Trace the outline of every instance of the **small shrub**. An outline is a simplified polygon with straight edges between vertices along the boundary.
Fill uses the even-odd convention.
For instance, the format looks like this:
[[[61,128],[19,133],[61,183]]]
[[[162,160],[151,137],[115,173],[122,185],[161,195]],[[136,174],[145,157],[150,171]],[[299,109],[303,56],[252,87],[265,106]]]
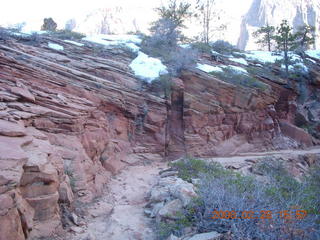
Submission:
[[[150,89],[151,89],[151,91],[155,93],[159,96],[164,97],[167,99],[170,97],[172,89],[172,85],[171,76],[167,74],[168,75],[162,75],[157,79],[153,81],[152,81]]]
[[[73,172],[69,167],[65,167],[65,174],[69,177],[70,183],[71,188],[73,192],[75,192],[76,184],[76,179]]]
[[[263,67],[257,67],[249,66],[247,69],[248,72],[253,75],[257,75],[262,77],[266,79],[270,79],[271,81],[280,82],[281,82],[281,78],[276,74],[273,72],[273,68],[271,64],[264,64]]]
[[[171,167],[175,168],[179,172],[178,176],[184,180],[187,181],[191,182],[192,177],[193,178],[197,178],[202,174],[210,174],[210,176],[215,177],[231,174],[233,174],[234,173],[229,170],[227,170],[221,166],[221,165],[214,162],[210,163],[207,163],[202,160],[193,158],[187,158],[185,159],[174,163],[170,163]]]
[[[219,40],[217,41],[213,43],[212,42],[212,46],[213,50],[221,54],[224,54],[229,55],[238,50],[233,45],[226,41],[222,40]]]
[[[172,234],[179,237],[183,235],[183,230],[184,228],[192,226],[192,221],[183,212],[179,212],[176,217],[179,219],[175,220],[171,220],[161,221],[155,225],[155,230],[158,240],[162,240],[166,239]]]
[[[174,22],[169,19],[159,19],[154,25],[151,30],[153,34],[149,37],[146,37],[143,39],[141,47],[143,52],[153,57],[159,58],[168,66],[169,74],[172,76],[179,76],[182,70],[185,69],[196,62],[197,57],[197,53],[194,49],[188,48],[182,48],[178,46],[178,42],[179,42],[184,38],[180,31],[175,22]]]
[[[225,68],[223,72],[213,72],[209,73],[211,74],[222,80],[226,81],[226,82],[234,84],[239,85],[246,87],[262,89],[260,90],[265,91],[270,88],[268,86],[268,85],[251,76],[247,76],[249,75],[243,73],[239,73],[235,71],[231,68]]]
[[[174,76],[180,76],[181,72],[191,66],[195,64],[197,59],[198,53],[196,50],[188,48],[177,48],[176,50],[171,52],[168,56],[168,59],[163,60],[165,61],[163,62],[167,64],[169,68],[169,72]]]
[[[202,232],[217,231],[221,233],[231,232],[233,239],[255,239],[259,240],[268,239],[272,240],[279,239],[319,239],[320,235],[320,218],[319,213],[320,195],[320,168],[315,168],[300,182],[293,178],[286,170],[283,164],[277,160],[267,159],[259,163],[254,167],[266,177],[266,182],[262,182],[250,177],[242,176],[230,170],[223,169],[221,165],[208,163],[195,159],[186,159],[183,161],[172,164],[179,172],[180,176],[189,179],[193,177],[200,177],[200,184],[198,187],[198,197],[184,210],[183,215],[189,224],[197,228],[198,232]],[[238,217],[247,211],[252,211],[261,215],[260,211],[271,211],[272,215],[272,219],[262,219],[259,217],[256,219],[243,219],[239,218],[231,219],[224,218],[211,219],[214,210],[221,211],[235,211]],[[304,219],[285,219],[279,216],[277,212],[295,209],[307,210],[308,214]],[[179,232],[180,229],[174,231]]]
[[[42,39],[41,35],[40,35],[36,33],[32,33],[30,36],[30,38],[28,38],[29,42],[33,45],[36,46],[40,45]]]
[[[191,46],[194,50],[195,49],[201,53],[206,53],[211,54],[212,48],[210,45],[202,42],[194,42],[196,43],[192,43]]]
[[[2,28],[0,28],[0,41],[8,41],[6,40],[10,39],[10,34],[6,29]]]
[[[69,40],[80,40],[85,37],[85,35],[81,33],[76,32],[68,30],[56,30],[58,31],[50,32],[50,36],[51,35],[60,39]]]

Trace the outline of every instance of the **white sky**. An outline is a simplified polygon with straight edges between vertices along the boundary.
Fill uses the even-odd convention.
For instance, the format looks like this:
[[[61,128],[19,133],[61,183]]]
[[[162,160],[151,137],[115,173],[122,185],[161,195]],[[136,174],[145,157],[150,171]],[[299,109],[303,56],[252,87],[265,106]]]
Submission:
[[[160,6],[161,2],[166,2],[166,0],[49,0],[1,0],[0,15],[0,25],[5,26],[26,21],[29,29],[35,30],[39,30],[42,23],[43,18],[48,17],[52,17],[58,24],[58,28],[63,28],[66,21],[71,18],[83,18],[94,9],[104,7],[121,6],[125,8],[129,15],[134,15],[140,21],[140,25],[144,24],[147,26],[154,15],[153,7]],[[223,7],[229,16],[234,26],[232,30],[233,31],[240,26],[241,17],[248,9],[252,0],[220,0]],[[187,0],[190,2],[196,2],[196,0]]]

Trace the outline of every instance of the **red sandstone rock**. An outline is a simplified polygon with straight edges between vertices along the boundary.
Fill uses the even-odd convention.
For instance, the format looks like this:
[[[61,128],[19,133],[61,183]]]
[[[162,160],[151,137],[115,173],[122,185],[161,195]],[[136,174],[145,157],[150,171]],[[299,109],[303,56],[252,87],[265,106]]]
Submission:
[[[194,70],[184,72],[180,79],[173,79],[172,94],[167,100],[139,89],[142,83],[131,74],[128,66],[131,60],[124,51],[116,52],[110,51],[110,56],[106,57],[93,52],[90,47],[84,46],[73,51],[72,46],[68,46],[62,54],[54,53],[47,47],[36,47],[11,41],[0,47],[0,230],[0,240],[23,240],[28,238],[49,237],[61,224],[59,202],[72,206],[75,200],[85,203],[89,202],[102,193],[111,175],[117,173],[128,164],[133,165],[140,161],[161,161],[165,156],[174,159],[187,154],[203,157],[207,156],[235,154],[241,152],[265,150],[274,147],[276,134],[282,134],[279,130],[279,119],[286,119],[291,123],[282,123],[282,132],[309,146],[311,137],[292,125],[296,111],[295,94],[276,83],[269,83],[273,91],[265,92],[228,84],[207,74]],[[61,41],[61,45],[67,44]]]
[[[24,136],[26,135],[25,130],[25,128],[19,124],[13,122],[5,121],[0,119],[0,135],[14,137],[19,137]]]
[[[312,138],[307,132],[302,129],[295,126],[285,121],[281,120],[280,122],[280,126],[283,133],[285,135],[301,143],[305,146],[308,147],[313,146],[313,143]]]
[[[28,101],[35,102],[35,97],[31,94],[29,90],[25,88],[15,87],[13,87],[9,90],[16,95],[17,95],[23,98]]]

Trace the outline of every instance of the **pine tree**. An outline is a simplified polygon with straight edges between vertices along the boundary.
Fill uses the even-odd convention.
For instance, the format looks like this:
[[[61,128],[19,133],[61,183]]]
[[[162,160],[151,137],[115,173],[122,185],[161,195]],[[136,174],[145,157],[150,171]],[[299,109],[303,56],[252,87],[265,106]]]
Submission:
[[[277,44],[277,49],[283,52],[284,56],[284,59],[283,59],[285,67],[286,75],[288,78],[289,74],[289,66],[290,62],[289,51],[294,49],[297,37],[293,32],[293,28],[289,26],[287,20],[283,20],[279,27],[277,27],[276,36],[275,34],[274,38]]]
[[[261,46],[266,46],[268,47],[268,51],[271,51],[272,43],[274,37],[275,31],[276,30],[274,26],[270,26],[268,23],[266,26],[260,28],[252,34],[256,38],[261,38],[256,41],[256,43],[263,45]]]
[[[191,16],[190,8],[191,6],[190,4],[182,1],[174,0],[170,0],[168,6],[161,5],[163,6],[156,8],[156,10],[158,13],[161,19],[163,19],[170,20],[176,27],[177,28],[181,28],[185,27],[184,22],[187,18]]]
[[[149,45],[153,48],[157,47],[160,51],[168,51],[168,52],[172,51],[172,48],[176,48],[179,41],[183,40],[184,37],[181,30],[185,27],[184,23],[187,18],[191,16],[191,12],[189,10],[191,5],[182,1],[170,0],[168,5],[163,5],[155,9],[159,15],[159,19],[157,21],[153,22],[150,30],[153,36],[149,40]]]
[[[315,27],[313,26],[306,25],[299,27],[297,32],[295,33],[296,41],[296,46],[295,46],[300,54],[301,54],[303,58],[305,55],[305,50],[309,49],[315,42]]]

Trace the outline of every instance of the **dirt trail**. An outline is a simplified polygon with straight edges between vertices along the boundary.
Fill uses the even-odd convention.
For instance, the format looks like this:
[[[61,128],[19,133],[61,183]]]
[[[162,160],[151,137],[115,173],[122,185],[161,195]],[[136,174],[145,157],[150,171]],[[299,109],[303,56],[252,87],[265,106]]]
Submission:
[[[207,158],[207,160],[212,161],[219,162],[223,165],[240,164],[247,163],[245,162],[250,162],[250,160],[265,158],[266,156],[270,156],[277,157],[284,156],[288,157],[291,156],[295,156],[309,154],[313,154],[320,153],[320,147],[313,147],[315,148],[303,149],[299,149],[281,150],[277,151],[261,152],[241,153],[236,156],[221,157]]]
[[[157,163],[153,163],[149,165],[129,166],[111,180],[108,185],[108,190],[105,196],[99,199],[94,205],[89,208],[91,215],[86,220],[87,226],[82,228],[83,233],[78,233],[71,239],[84,240],[150,240],[155,239],[152,229],[150,227],[150,219],[144,213],[144,207],[146,203],[145,196],[155,182],[160,170],[166,168],[167,164],[162,162]]]

